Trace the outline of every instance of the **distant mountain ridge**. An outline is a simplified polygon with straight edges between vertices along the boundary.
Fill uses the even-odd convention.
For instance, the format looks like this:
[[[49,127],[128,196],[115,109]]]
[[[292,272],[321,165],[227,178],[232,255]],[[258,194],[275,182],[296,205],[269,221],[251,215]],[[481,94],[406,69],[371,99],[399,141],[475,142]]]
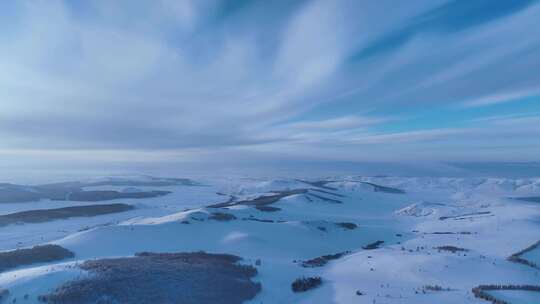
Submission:
[[[184,178],[164,178],[146,177],[143,179],[133,179],[107,178],[102,180],[85,182],[77,181],[38,185],[34,186],[5,183],[0,184],[0,203],[20,203],[38,201],[42,199],[58,200],[62,201],[67,200],[88,202],[95,201],[103,201],[116,199],[129,198],[135,199],[142,198],[148,198],[166,195],[170,193],[169,191],[159,191],[155,190],[147,191],[134,191],[132,187],[128,192],[112,190],[84,190],[88,187],[113,186],[138,187],[161,187],[182,185],[185,186],[194,186],[201,185],[194,181]]]

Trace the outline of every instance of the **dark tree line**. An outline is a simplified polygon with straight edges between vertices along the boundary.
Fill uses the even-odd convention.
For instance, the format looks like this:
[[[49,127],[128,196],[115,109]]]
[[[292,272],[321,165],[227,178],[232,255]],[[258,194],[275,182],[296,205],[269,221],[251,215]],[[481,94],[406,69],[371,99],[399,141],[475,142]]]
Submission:
[[[493,303],[494,304],[511,304],[503,300],[498,299],[492,295],[488,293],[488,291],[499,290],[520,290],[527,291],[540,292],[540,286],[536,285],[495,285],[481,285],[476,287],[472,289],[472,292],[476,298],[484,299]]]
[[[526,248],[518,252],[513,254],[509,257],[508,258],[509,261],[518,263],[526,265],[535,268],[540,269],[540,266],[533,262],[520,257],[524,254],[530,251],[532,251],[536,249],[540,246],[540,241],[537,241],[537,242]]]

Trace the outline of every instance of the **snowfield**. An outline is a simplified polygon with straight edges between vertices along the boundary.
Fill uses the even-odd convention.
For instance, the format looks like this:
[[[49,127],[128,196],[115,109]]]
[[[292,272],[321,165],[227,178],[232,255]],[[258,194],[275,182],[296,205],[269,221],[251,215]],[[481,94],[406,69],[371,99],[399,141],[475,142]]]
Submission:
[[[472,289],[481,285],[540,285],[540,246],[534,246],[540,239],[540,203],[515,198],[540,196],[540,178],[518,179],[488,178],[440,178],[337,176],[318,180],[233,178],[203,178],[195,181],[132,176],[120,178],[107,178],[82,182],[82,191],[115,191],[126,193],[169,191],[167,195],[148,198],[130,198],[93,202],[60,201],[48,199],[26,202],[8,202],[0,204],[0,250],[6,251],[46,244],[58,245],[74,253],[74,258],[20,265],[0,273],[0,303],[43,303],[57,288],[96,275],[80,266],[86,261],[98,261],[102,259],[132,257],[141,252],[174,253],[203,251],[214,254],[229,254],[243,258],[237,263],[257,268],[257,274],[251,279],[263,287],[249,303],[490,303],[473,295]],[[33,223],[2,224],[1,216],[25,211],[115,203],[129,204],[135,209],[110,214],[79,216]],[[510,303],[540,303],[540,292],[516,289],[488,291],[490,295]],[[291,283],[302,277],[321,278],[322,284],[302,292],[292,292]],[[508,258],[518,253],[520,260]]]

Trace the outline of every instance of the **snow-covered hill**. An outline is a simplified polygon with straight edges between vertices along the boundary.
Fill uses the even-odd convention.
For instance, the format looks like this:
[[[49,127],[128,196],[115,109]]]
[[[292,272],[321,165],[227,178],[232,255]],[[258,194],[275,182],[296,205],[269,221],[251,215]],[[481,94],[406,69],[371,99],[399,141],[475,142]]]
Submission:
[[[472,289],[481,285],[540,285],[539,252],[537,247],[521,252],[540,240],[540,203],[513,198],[540,196],[540,179],[434,178],[412,178],[345,176],[322,180],[302,179],[281,179],[209,178],[192,181],[184,179],[158,179],[146,177],[107,178],[83,182],[82,191],[115,191],[126,193],[169,191],[167,195],[148,198],[123,198],[97,202],[58,201],[46,199],[36,201],[0,204],[0,255],[0,265],[7,265],[4,270],[0,267],[0,302],[39,303],[40,296],[58,293],[57,288],[92,277],[93,272],[79,265],[85,261],[134,256],[138,252],[170,253],[202,251],[235,255],[243,259],[240,263],[258,269],[252,280],[263,286],[250,303],[488,303],[474,296]],[[102,214],[85,214],[70,210],[70,216],[56,217],[59,208],[107,204],[123,204],[133,206],[132,210]],[[42,251],[28,251],[28,260],[12,259],[23,252],[12,250],[52,243],[73,253],[74,257],[44,259]],[[539,292],[516,290],[487,291],[511,301],[538,299]],[[294,292],[291,284],[301,277],[321,279],[321,285],[303,292]],[[517,253],[527,264],[508,258]],[[153,284],[148,284],[148,293],[159,293]]]

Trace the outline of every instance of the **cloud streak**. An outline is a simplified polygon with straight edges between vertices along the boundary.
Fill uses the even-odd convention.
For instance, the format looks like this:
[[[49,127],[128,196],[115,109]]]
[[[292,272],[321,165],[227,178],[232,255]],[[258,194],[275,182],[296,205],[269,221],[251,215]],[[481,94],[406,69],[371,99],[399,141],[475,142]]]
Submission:
[[[472,127],[420,128],[412,124],[398,132],[383,131],[385,127],[427,108],[482,108],[538,96],[540,79],[540,33],[536,25],[540,15],[540,3],[525,1],[507,8],[502,4],[490,9],[490,2],[476,1],[474,5],[452,1],[415,1],[396,10],[394,1],[297,1],[293,2],[221,1],[96,1],[81,3],[54,1],[23,1],[1,4],[0,70],[0,150],[4,153],[20,153],[21,159],[35,157],[36,153],[83,153],[74,159],[93,161],[124,151],[143,155],[137,160],[177,158],[203,162],[225,151],[229,157],[241,159],[265,153],[279,159],[280,155],[348,161],[390,158],[392,153],[386,146],[402,149],[406,159],[427,157],[425,151],[438,150],[436,158],[484,158],[465,149],[465,143],[473,141],[483,152],[496,141],[499,146],[523,144],[523,158],[533,158],[539,147],[529,142],[536,134],[517,122],[512,130],[503,130],[503,124],[474,122]],[[506,132],[517,137],[508,142],[499,137]],[[492,157],[504,159],[510,156],[498,151]]]

